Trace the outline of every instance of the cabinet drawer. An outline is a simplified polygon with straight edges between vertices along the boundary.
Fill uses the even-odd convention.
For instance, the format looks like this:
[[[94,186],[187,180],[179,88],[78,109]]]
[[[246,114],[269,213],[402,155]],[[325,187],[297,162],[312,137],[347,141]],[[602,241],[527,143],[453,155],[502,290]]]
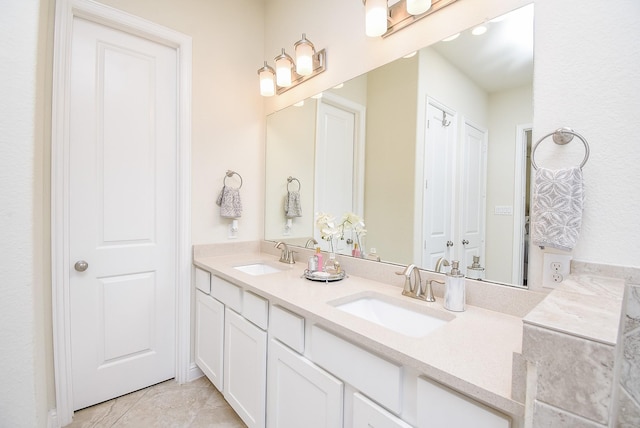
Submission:
[[[313,361],[347,383],[353,386],[394,413],[399,414],[401,410],[402,382],[402,367],[375,355],[314,325],[311,334],[311,357]]]
[[[427,426],[431,428],[468,427],[481,428],[509,428],[511,424],[508,417],[432,381],[419,377],[417,388],[417,402],[419,403],[417,416],[418,426]]]
[[[211,290],[211,274],[207,271],[206,271],[197,267],[195,269],[195,284],[196,288],[202,291],[207,294],[210,294]]]
[[[242,315],[257,326],[266,331],[268,324],[268,300],[248,291],[244,291],[242,309]]]
[[[300,353],[304,352],[305,343],[304,330],[304,318],[298,315],[288,311],[278,306],[272,306],[271,310],[269,330],[270,334],[277,338],[291,348]]]
[[[242,289],[234,284],[214,275],[211,275],[211,290],[210,294],[224,304],[239,313],[242,311]]]
[[[354,393],[353,398],[353,428],[367,428],[371,427],[380,428],[411,428],[411,426],[368,399],[359,393]]]

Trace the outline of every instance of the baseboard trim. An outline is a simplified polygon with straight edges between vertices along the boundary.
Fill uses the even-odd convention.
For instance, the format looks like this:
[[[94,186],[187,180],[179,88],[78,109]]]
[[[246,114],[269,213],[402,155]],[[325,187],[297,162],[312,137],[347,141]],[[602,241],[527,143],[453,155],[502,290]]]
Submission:
[[[187,382],[190,382],[204,376],[204,374],[200,368],[194,363],[192,363],[188,371]]]

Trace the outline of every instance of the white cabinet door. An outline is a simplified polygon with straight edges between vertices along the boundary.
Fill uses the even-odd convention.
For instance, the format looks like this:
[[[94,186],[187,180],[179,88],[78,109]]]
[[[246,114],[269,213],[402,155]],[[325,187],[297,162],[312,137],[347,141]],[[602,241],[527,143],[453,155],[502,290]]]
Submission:
[[[196,290],[195,325],[195,361],[198,366],[205,374],[218,390],[222,391],[223,387],[223,361],[224,329],[224,305],[203,292]]]
[[[411,428],[411,426],[397,417],[368,399],[359,393],[353,394],[353,428]]]
[[[268,428],[337,428],[342,427],[343,393],[343,383],[315,365],[305,358],[291,350],[277,341],[272,339],[269,345],[269,352],[268,417]]]
[[[260,329],[227,307],[225,313],[224,384],[224,397],[249,428],[261,428],[265,427],[267,336],[266,332]]]
[[[499,413],[494,410],[463,396],[427,379],[419,378],[417,388],[417,398],[418,406],[417,419],[419,428],[508,428],[512,425],[510,419],[505,415]]]

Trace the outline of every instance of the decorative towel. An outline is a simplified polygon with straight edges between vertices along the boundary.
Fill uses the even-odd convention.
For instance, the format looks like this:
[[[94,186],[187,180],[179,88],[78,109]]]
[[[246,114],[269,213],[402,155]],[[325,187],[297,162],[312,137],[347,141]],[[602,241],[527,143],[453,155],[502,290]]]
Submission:
[[[216,203],[220,208],[220,216],[227,218],[236,218],[241,217],[242,209],[242,205],[238,188],[233,188],[225,186],[224,185],[217,199]]]
[[[302,216],[302,212],[300,199],[300,195],[299,191],[288,191],[287,197],[286,197],[284,205],[285,215],[287,218],[300,217]]]
[[[533,191],[533,203],[531,217],[531,237],[533,244],[542,247],[547,246],[571,252],[577,242],[581,226],[582,214],[585,196],[582,171],[579,166],[566,169],[556,170],[541,168],[536,169]]]

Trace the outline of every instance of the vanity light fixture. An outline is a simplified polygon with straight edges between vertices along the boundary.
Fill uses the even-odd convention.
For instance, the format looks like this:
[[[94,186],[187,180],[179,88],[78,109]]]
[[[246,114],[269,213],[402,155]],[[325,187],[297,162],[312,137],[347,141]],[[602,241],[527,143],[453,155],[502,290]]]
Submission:
[[[384,38],[417,21],[453,3],[458,0],[362,0],[365,7],[365,32],[367,36],[372,37],[382,36]]]
[[[260,85],[260,95],[267,96],[278,95],[319,74],[326,70],[326,51],[323,49],[317,52],[313,44],[307,39],[304,33],[301,40],[294,44],[296,60],[289,56],[283,47],[281,54],[275,57],[275,70],[265,62],[263,67],[258,70]]]

